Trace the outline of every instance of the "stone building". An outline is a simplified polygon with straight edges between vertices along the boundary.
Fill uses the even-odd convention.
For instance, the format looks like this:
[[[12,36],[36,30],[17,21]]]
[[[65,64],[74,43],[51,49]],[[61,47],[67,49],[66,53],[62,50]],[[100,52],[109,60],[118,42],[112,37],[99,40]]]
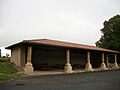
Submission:
[[[14,44],[10,46],[6,47],[6,49],[11,49],[11,58],[10,62],[15,64],[18,68],[24,69],[27,74],[29,74],[33,73],[34,70],[42,71],[51,70],[64,70],[66,74],[67,73],[71,73],[75,70],[81,69],[85,69],[87,71],[92,71],[94,67],[95,68],[99,68],[100,66],[100,69],[105,70],[107,69],[107,65],[109,61],[109,55],[112,54],[114,55],[114,68],[118,68],[117,59],[117,55],[120,54],[120,52],[106,49],[100,48],[94,46],[78,44],[74,43],[60,41],[45,39],[38,39],[36,40],[24,40],[21,42]]]

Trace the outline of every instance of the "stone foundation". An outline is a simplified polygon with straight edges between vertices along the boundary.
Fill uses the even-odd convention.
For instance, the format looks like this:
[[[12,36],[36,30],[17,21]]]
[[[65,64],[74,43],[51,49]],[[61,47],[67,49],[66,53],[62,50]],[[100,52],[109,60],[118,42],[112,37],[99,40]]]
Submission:
[[[87,63],[86,66],[85,71],[93,71],[92,66],[90,63]]]
[[[100,69],[103,70],[107,70],[105,63],[102,63]]]
[[[33,74],[33,68],[31,63],[27,63],[25,66],[24,70],[25,72],[25,74]]]
[[[72,72],[72,68],[71,64],[67,63],[69,64],[66,64],[64,68],[66,74],[67,73],[72,73],[73,71]]]
[[[119,67],[117,63],[116,63],[113,64],[115,65],[111,68],[118,69]]]

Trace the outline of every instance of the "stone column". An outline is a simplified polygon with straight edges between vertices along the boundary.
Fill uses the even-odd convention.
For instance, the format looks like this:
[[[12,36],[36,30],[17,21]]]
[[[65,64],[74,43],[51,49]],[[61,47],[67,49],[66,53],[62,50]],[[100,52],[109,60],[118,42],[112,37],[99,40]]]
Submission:
[[[66,63],[64,69],[66,73],[72,73],[73,71],[72,72],[72,67],[70,63],[70,50],[67,50],[66,53]]]
[[[104,70],[106,70],[107,69],[105,64],[104,61],[104,53],[102,53],[102,59],[101,68],[99,69]]]
[[[117,69],[118,67],[119,69],[117,62],[117,55],[115,53],[115,60],[113,68]]]
[[[31,61],[32,57],[32,47],[30,46],[28,46],[27,53],[27,62],[25,66],[25,70],[24,68],[26,74],[32,74],[33,73],[33,69]]]
[[[87,54],[87,62],[86,67],[86,71],[93,71],[92,66],[90,62],[90,51],[88,51]]]

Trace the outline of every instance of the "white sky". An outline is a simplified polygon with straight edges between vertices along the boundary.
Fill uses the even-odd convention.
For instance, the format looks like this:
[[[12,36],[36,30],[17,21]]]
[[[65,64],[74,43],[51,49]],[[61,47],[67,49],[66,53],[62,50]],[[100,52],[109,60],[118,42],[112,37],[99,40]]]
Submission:
[[[4,47],[12,44],[16,42],[21,41],[25,39],[34,39],[45,38],[59,40],[73,42],[80,43],[84,44],[95,45],[95,42],[100,39],[101,34],[100,30],[103,26],[103,22],[108,19],[117,14],[120,14],[120,0],[0,0],[0,47]],[[2,52],[6,52],[6,51],[2,49]]]

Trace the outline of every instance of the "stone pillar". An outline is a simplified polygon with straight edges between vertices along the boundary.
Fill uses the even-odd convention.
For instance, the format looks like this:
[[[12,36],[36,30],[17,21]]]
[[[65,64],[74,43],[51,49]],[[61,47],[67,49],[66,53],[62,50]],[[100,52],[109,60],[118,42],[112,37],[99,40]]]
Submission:
[[[32,47],[30,46],[28,46],[27,53],[27,62],[25,66],[25,70],[24,68],[26,74],[32,74],[33,73],[33,69],[31,61],[32,57]]]
[[[86,67],[86,71],[93,71],[92,66],[90,62],[90,51],[88,51],[87,54],[87,62]]]
[[[108,53],[107,56],[107,67],[109,67],[109,62]]]
[[[66,53],[66,63],[64,69],[66,73],[72,73],[73,71],[72,72],[72,67],[70,63],[70,50],[67,50]]]
[[[119,69],[117,62],[117,55],[115,53],[115,60],[113,68],[117,69],[118,67]]]
[[[105,64],[104,61],[104,53],[102,53],[102,59],[101,68],[99,69],[104,70],[106,70],[107,69]]]

